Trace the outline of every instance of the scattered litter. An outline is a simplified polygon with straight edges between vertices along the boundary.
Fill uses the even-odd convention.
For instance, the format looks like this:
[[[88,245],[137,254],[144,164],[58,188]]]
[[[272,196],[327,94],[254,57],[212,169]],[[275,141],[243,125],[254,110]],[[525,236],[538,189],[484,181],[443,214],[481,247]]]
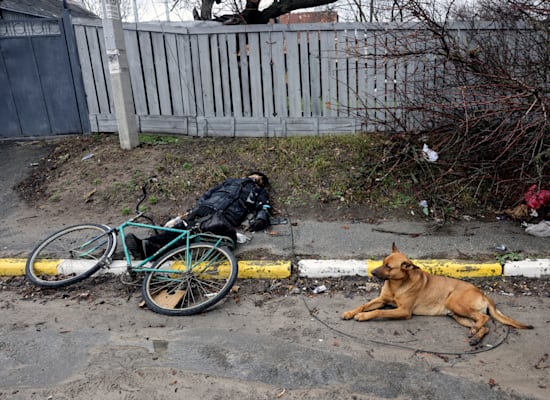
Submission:
[[[550,237],[550,221],[543,220],[536,224],[524,224],[525,228],[525,232],[533,236],[542,237]]]
[[[95,156],[93,155],[95,154],[91,153],[87,155],[81,158],[83,159],[80,160],[84,161],[89,159]]]
[[[175,226],[179,223],[183,221],[181,217],[179,215],[166,222],[164,226],[169,228],[173,228]]]
[[[324,285],[319,285],[321,286],[318,286],[313,289],[313,293],[317,294],[325,292],[327,289],[328,288]]]
[[[32,167],[36,167],[39,166],[39,163],[35,163],[37,162],[34,163],[30,163],[31,168]]]
[[[500,252],[505,252],[507,250],[507,246],[503,244],[498,244],[500,245],[495,246],[495,249]]]
[[[286,218],[271,218],[270,220],[270,224],[273,225],[279,225],[286,224],[288,223],[288,219]]]
[[[419,203],[419,205],[422,209],[423,212],[427,217],[429,214],[428,202],[425,200],[421,200]]]
[[[96,193],[96,188],[94,188],[94,189],[85,194],[84,197],[85,202],[87,202],[91,201],[91,197]]]
[[[503,212],[510,217],[516,220],[520,220],[525,219],[529,217],[529,207],[525,204],[521,204],[512,209],[507,209]]]
[[[237,243],[239,243],[241,244],[251,240],[251,238],[241,233],[237,232]]]
[[[537,184],[533,184],[528,190],[525,194],[525,202],[529,208],[536,210],[543,206],[550,204],[550,190],[546,190],[542,189],[537,191]]]
[[[423,147],[422,151],[423,153],[424,159],[429,162],[435,162],[437,161],[439,157],[437,152],[429,148],[427,144],[424,144]]]
[[[230,292],[233,293],[238,293],[240,291],[240,287],[239,285],[235,285],[231,288]]]

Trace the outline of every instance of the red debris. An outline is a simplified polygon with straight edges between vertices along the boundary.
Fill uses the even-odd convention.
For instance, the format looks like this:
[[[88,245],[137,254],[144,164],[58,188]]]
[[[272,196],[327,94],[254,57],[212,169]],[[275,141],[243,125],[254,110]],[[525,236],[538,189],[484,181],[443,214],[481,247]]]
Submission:
[[[537,184],[533,184],[525,194],[525,201],[529,208],[536,210],[543,206],[550,204],[550,190],[537,190]]]

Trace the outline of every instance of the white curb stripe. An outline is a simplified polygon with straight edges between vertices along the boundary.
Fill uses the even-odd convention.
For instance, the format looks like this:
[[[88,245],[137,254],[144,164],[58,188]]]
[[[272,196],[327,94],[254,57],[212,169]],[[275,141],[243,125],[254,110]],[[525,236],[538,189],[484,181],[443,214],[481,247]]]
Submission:
[[[299,275],[303,277],[314,278],[340,277],[345,276],[368,276],[368,260],[299,260],[298,265]]]
[[[538,259],[536,260],[509,261],[504,264],[503,273],[504,276],[515,276],[536,277],[540,277],[544,275],[550,275],[550,259]]]

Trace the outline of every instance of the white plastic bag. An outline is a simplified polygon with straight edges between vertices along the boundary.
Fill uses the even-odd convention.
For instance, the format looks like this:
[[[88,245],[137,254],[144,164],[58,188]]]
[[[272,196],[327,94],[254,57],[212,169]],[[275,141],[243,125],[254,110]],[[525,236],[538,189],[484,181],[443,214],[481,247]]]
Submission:
[[[424,144],[423,147],[422,151],[423,153],[424,159],[429,162],[435,162],[438,160],[438,156],[439,157],[437,152],[429,148],[427,144]]]
[[[531,235],[539,237],[550,237],[550,221],[546,221],[544,220],[542,221],[541,221],[537,224],[526,224],[526,227],[525,232]]]

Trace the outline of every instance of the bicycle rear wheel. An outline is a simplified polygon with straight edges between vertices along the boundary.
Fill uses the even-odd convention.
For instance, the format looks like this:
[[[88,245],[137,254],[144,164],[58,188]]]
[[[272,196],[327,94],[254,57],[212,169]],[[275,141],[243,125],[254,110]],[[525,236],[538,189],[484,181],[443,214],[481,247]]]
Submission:
[[[143,282],[142,291],[143,297],[148,307],[153,311],[164,315],[181,316],[196,314],[204,311],[218,302],[226,296],[235,282],[238,274],[238,264],[232,252],[225,247],[218,247],[212,244],[200,242],[191,244],[187,247],[180,247],[161,257],[153,266],[155,270],[147,273]]]
[[[32,251],[27,260],[25,273],[28,279],[37,286],[54,288],[66,286],[80,281],[88,277],[97,271],[105,260],[113,254],[116,246],[116,232],[109,232],[110,228],[106,226],[97,224],[80,224],[63,229],[50,236],[41,243]]]

